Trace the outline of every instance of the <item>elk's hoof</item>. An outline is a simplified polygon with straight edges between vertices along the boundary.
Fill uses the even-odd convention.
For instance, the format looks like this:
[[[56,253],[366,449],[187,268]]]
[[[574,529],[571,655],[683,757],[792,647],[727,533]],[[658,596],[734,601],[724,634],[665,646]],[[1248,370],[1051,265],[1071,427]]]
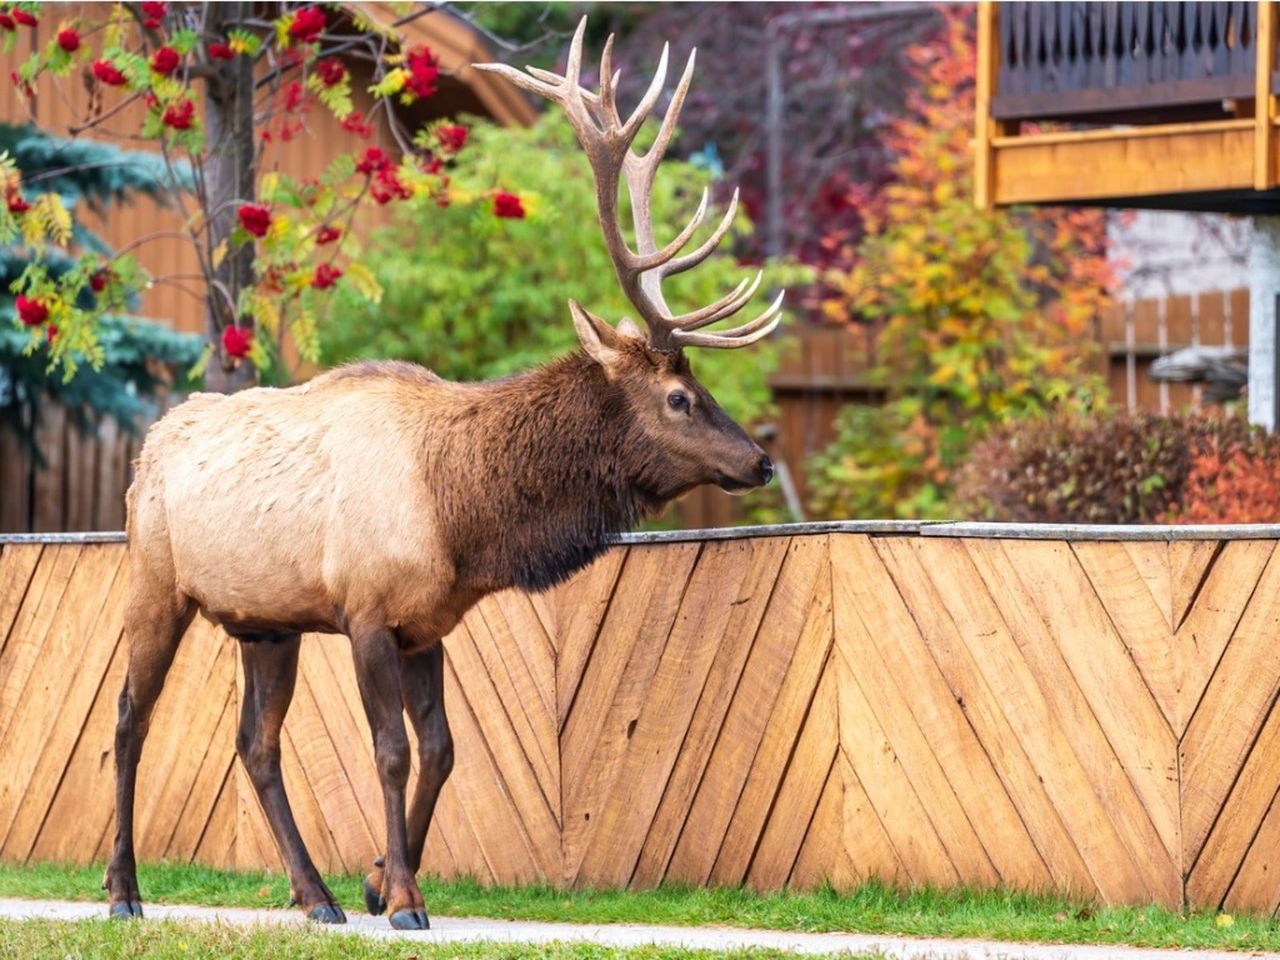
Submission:
[[[386,900],[379,890],[373,887],[367,876],[363,882],[363,894],[366,907],[368,913],[375,916],[380,915],[385,911],[387,904]]]
[[[143,916],[142,906],[140,902],[136,901],[128,901],[111,904],[109,910],[109,915],[111,919],[141,919]]]
[[[403,909],[393,914],[390,918],[391,927],[398,930],[427,930],[431,927],[425,910],[419,910]]]
[[[347,919],[342,909],[336,904],[323,903],[313,908],[308,914],[308,918],[313,922],[325,924],[345,924]]]

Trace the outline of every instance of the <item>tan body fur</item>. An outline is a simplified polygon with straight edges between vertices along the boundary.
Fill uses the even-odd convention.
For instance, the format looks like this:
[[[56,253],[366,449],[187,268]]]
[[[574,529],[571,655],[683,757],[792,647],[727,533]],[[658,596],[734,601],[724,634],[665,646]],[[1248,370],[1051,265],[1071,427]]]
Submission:
[[[289,390],[255,389],[231,396],[198,394],[164,418],[147,438],[129,500],[129,530],[135,561],[148,566],[172,563],[174,585],[209,617],[234,632],[274,630],[348,632],[351,622],[377,622],[442,637],[469,605],[457,600],[456,577],[435,505],[442,491],[432,488],[431,427],[460,414],[478,388],[425,377],[328,375]]]

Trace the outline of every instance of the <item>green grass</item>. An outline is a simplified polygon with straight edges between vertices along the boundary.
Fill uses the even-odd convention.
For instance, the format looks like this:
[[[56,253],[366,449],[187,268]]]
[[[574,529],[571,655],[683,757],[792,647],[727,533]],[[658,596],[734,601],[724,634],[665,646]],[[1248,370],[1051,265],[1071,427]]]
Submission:
[[[486,942],[472,943],[431,944],[411,939],[389,942],[310,928],[241,928],[192,922],[152,921],[141,923],[97,921],[0,920],[0,956],[37,960],[133,960],[142,956],[152,960],[218,960],[233,957],[243,960],[381,960],[453,960],[645,960],[710,960],[714,957],[729,957],[738,960],[785,960],[794,956],[777,951],[702,952],[670,947],[619,949],[586,944],[516,945]]]
[[[1280,950],[1280,925],[1268,918],[1248,916],[1225,917],[1209,910],[1183,914],[1157,907],[1107,907],[1052,895],[1042,896],[1005,891],[919,890],[903,893],[879,883],[868,883],[848,895],[832,892],[757,894],[738,888],[692,889],[666,887],[651,891],[557,891],[547,887],[487,888],[468,881],[447,882],[425,878],[421,885],[429,914],[592,923],[640,923],[678,925],[720,925],[806,931],[839,931],[953,938],[985,938],[1014,941],[1117,944],[1153,947],[1198,947],[1249,951]],[[280,874],[223,872],[196,866],[150,865],[139,868],[143,901],[228,906],[283,907],[288,899],[288,884]],[[99,887],[102,868],[0,865],[0,897],[106,901]],[[329,883],[347,912],[363,910],[359,877],[333,877]]]

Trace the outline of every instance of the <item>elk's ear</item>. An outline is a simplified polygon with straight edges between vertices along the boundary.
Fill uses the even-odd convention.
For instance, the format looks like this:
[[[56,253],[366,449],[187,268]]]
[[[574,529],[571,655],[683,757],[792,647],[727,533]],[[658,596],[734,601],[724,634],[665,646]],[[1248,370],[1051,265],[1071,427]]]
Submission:
[[[615,365],[620,358],[620,348],[619,333],[609,323],[585,310],[580,304],[571,299],[569,303],[571,313],[579,339],[585,352],[603,366],[607,371]]]

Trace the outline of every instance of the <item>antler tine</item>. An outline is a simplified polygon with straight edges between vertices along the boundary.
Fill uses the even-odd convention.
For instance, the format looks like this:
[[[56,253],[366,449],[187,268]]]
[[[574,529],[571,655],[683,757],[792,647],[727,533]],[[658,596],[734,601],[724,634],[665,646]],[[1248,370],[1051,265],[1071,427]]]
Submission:
[[[560,86],[536,78],[520,71],[510,65],[498,63],[477,63],[472,66],[478,70],[495,73],[504,77],[517,86],[558,103],[563,101]],[[548,74],[560,83],[563,79],[559,75]]]
[[[690,332],[683,330],[676,330],[671,333],[671,340],[677,347],[694,346],[724,348],[737,348],[749,345],[769,335],[779,325],[781,318],[780,313],[785,294],[783,290],[762,314],[748,323],[719,334]]]
[[[606,125],[619,123],[616,101],[616,88],[620,72],[614,73],[612,66],[612,52],[614,40],[614,35],[610,34],[607,39],[601,56],[600,75],[600,90],[598,100],[602,111],[601,122]]]
[[[661,267],[673,258],[685,246],[701,224],[707,211],[709,199],[709,190],[704,187],[699,205],[693,217],[677,236],[660,250],[639,257],[635,267],[642,272]]]
[[[732,225],[739,201],[739,190],[735,188],[726,212],[712,234],[696,248],[684,256],[674,257],[660,267],[660,273],[662,277],[678,274],[698,265],[715,250]]]
[[[710,305],[680,316],[674,319],[673,326],[683,330],[695,330],[722,320],[736,313],[752,299],[760,285],[763,275],[763,270],[757,272],[754,278],[744,278],[732,291]]]
[[[569,96],[574,96],[580,88],[579,82],[583,49],[583,44],[587,22],[585,14],[580,20],[572,39],[564,78],[564,84]]]
[[[648,88],[641,100],[624,125],[621,132],[622,138],[628,145],[632,142],[660,96],[665,82],[669,56],[669,43],[664,43],[658,66]]]
[[[690,51],[685,68],[665,114],[656,139],[643,158],[647,182],[651,184],[656,174],[657,168],[667,149],[674,134],[679,116],[691,84],[696,60],[696,47]]]

